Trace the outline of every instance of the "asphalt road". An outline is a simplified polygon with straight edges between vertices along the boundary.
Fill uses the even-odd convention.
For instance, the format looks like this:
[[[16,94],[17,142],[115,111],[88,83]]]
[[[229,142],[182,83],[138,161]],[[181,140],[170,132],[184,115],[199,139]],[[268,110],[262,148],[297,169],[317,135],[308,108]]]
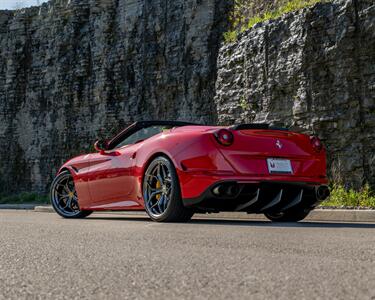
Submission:
[[[141,216],[129,216],[109,214],[97,214],[85,220],[65,220],[54,214],[29,211],[4,211],[0,212],[0,299],[71,299],[75,298],[106,299],[332,299],[375,299],[375,224],[306,223],[276,225],[266,221],[195,220],[186,224],[164,224],[154,223]]]

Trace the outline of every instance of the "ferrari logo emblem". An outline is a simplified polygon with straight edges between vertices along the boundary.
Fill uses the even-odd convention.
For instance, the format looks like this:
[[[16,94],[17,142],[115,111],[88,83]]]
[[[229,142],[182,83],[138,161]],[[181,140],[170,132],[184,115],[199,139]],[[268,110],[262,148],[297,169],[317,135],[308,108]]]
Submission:
[[[276,143],[276,147],[280,149],[284,146],[283,145],[280,140],[277,140]]]

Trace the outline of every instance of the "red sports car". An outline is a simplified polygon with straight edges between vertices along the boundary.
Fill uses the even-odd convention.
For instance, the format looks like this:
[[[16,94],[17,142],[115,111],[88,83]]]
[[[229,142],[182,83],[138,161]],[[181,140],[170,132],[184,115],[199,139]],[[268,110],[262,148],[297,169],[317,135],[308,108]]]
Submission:
[[[271,221],[298,221],[304,219],[312,209],[329,196],[326,173],[326,156],[324,147],[318,138],[263,124],[243,124],[229,127],[215,126],[207,126],[175,121],[146,121],[133,124],[108,141],[100,140],[95,143],[97,153],[82,155],[68,161],[60,169],[51,186],[51,203],[58,214],[66,218],[81,218],[87,216],[94,211],[111,210],[145,210],[152,220],[166,222],[187,221],[197,212],[201,213],[227,211],[240,211],[250,213],[264,213]]]

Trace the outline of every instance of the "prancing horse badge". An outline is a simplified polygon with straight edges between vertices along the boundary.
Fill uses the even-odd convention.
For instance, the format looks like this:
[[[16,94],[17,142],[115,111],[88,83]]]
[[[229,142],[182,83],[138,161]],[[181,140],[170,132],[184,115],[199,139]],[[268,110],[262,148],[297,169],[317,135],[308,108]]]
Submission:
[[[277,140],[276,143],[277,148],[281,149],[283,146],[283,145],[280,140]]]

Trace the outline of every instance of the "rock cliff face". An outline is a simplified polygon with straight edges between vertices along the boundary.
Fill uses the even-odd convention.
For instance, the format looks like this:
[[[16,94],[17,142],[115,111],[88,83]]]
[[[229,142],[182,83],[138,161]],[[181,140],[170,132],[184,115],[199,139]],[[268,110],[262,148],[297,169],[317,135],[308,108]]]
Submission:
[[[287,15],[278,20],[260,24],[241,35],[238,42],[220,47],[232,2],[228,0],[55,0],[41,6],[19,11],[0,11],[0,193],[18,193],[24,191],[45,192],[59,165],[73,155],[92,150],[90,146],[98,135],[110,135],[136,119],[179,119],[205,123],[260,122],[279,122],[300,127],[307,132],[316,132],[324,139],[335,167],[344,173],[345,181],[359,185],[367,180],[375,186],[375,8],[373,0],[342,0]]]
[[[242,34],[237,42],[221,48],[218,60],[217,94],[215,98],[219,122],[226,124],[237,122],[257,122],[280,123],[298,128],[305,132],[316,133],[323,139],[328,148],[329,159],[333,177],[341,175],[344,182],[358,186],[368,181],[375,188],[375,4],[373,0],[347,0],[317,5],[313,8],[286,15],[280,19],[260,24]]]
[[[59,165],[68,158],[81,152],[88,151],[98,134],[110,135],[134,120],[145,119],[179,119],[210,123],[216,122],[216,110],[213,100],[216,75],[216,61],[220,42],[230,8],[226,0],[55,0],[41,6],[14,12],[0,10],[0,145],[0,193],[17,193],[23,191],[45,192]]]

